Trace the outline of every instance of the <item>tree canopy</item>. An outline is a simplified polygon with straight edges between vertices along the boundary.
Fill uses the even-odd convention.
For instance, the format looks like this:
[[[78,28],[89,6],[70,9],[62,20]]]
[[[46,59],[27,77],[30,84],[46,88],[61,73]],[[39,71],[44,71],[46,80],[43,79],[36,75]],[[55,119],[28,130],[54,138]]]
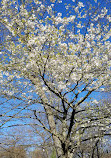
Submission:
[[[1,2],[1,14],[2,42],[0,56],[1,56],[0,65],[0,71],[1,103],[8,101],[11,105],[5,104],[2,109],[1,120],[1,127],[5,126],[6,123],[12,120],[17,122],[18,125],[19,123],[18,119],[23,119],[25,124],[29,125],[30,124],[43,131],[43,130],[50,134],[52,137],[58,158],[72,158],[74,154],[84,142],[88,141],[92,143],[92,147],[98,140],[104,137],[104,135],[110,135],[110,113],[110,104],[105,104],[102,106],[99,100],[92,95],[105,90],[105,87],[110,85],[110,71],[111,65],[110,56],[111,44],[110,39],[111,33],[110,26],[111,18],[109,14],[108,1],[104,1],[98,4],[95,0],[88,3],[84,1],[77,1],[73,0],[68,3],[52,0],[27,0],[23,1],[7,0]]]

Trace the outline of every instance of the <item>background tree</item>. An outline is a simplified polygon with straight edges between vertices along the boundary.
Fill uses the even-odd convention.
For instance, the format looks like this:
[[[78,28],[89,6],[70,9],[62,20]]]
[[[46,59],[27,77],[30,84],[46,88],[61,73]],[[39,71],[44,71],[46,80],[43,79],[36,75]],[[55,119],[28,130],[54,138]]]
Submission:
[[[27,156],[26,152],[22,146],[17,146],[19,147],[11,147],[6,149],[6,148],[3,149],[2,147],[2,150],[0,150],[0,158],[27,158]]]
[[[42,150],[34,150],[34,151],[30,153],[31,157],[32,158],[46,158],[47,157]]]
[[[27,1],[20,3],[16,1],[6,0],[8,1],[2,1],[1,14],[1,20],[2,26],[8,29],[9,34],[4,37],[4,43],[2,47],[1,54],[2,58],[0,64],[1,76],[1,98],[6,98],[1,100],[1,104],[6,101],[11,102],[11,106],[5,105],[2,110],[1,119],[1,128],[10,121],[16,121],[19,117],[21,123],[25,125],[34,125],[40,132],[44,130],[51,135],[56,149],[57,157],[62,158],[72,158],[77,149],[81,146],[82,142],[90,140],[95,142],[106,135],[110,135],[109,116],[105,118],[106,114],[102,113],[99,102],[93,95],[99,93],[96,91],[103,91],[105,86],[110,84],[110,38],[111,33],[110,28],[110,19],[108,7],[108,1],[104,1],[104,5],[99,3],[84,4],[78,1],[73,1],[69,4],[65,4],[60,1],[52,1],[52,3],[48,1],[41,1],[37,0],[33,1]],[[59,10],[58,6],[64,8],[62,14]],[[64,16],[65,9],[70,13]]]

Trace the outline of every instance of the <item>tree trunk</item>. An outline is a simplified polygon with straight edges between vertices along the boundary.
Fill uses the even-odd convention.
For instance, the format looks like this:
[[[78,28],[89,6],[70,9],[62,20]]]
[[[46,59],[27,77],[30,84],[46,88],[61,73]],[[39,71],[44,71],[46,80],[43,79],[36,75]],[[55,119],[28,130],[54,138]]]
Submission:
[[[56,127],[53,114],[52,111],[52,109],[46,105],[44,108],[45,108],[48,120],[50,128],[52,134],[53,142],[54,140],[54,145],[56,150],[57,156],[59,158],[63,158],[63,152],[61,144],[60,136],[58,134],[56,130]]]
[[[54,145],[56,150],[57,156],[57,158],[72,158],[73,156],[74,155],[67,150],[65,153],[63,145],[61,140],[63,140],[62,136],[58,135],[56,128],[56,127],[53,114],[52,109],[46,105],[44,108],[45,108],[49,124],[52,135],[53,141],[54,141]]]

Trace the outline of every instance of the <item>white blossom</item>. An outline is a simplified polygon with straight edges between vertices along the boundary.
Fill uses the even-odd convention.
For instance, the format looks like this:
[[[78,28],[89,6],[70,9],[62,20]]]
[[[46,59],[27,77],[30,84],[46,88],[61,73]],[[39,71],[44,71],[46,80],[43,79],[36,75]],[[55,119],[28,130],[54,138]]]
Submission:
[[[85,6],[83,4],[82,2],[78,2],[78,5],[80,8]]]
[[[96,99],[91,102],[94,104],[98,104],[99,103]]]

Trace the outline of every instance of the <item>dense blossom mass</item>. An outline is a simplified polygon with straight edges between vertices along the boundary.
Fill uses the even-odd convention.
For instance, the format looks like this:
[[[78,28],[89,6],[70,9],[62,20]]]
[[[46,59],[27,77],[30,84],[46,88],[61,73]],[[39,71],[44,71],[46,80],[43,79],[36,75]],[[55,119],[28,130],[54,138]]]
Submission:
[[[61,1],[56,2],[55,0],[45,2],[41,0],[27,1],[20,3],[13,0],[3,0],[1,10],[2,10],[1,19],[2,26],[9,32],[5,36],[4,43],[2,51],[0,53],[2,58],[0,62],[0,84],[2,85],[1,94],[7,98],[24,100],[28,102],[28,106],[35,103],[39,103],[43,106],[47,116],[49,127],[42,124],[42,119],[41,121],[37,118],[46,131],[50,132],[52,135],[58,155],[62,158],[67,152],[67,158],[72,157],[74,151],[72,142],[79,140],[79,143],[86,135],[84,133],[81,137],[79,133],[79,127],[84,128],[90,125],[90,117],[86,120],[82,121],[83,116],[79,117],[78,112],[86,108],[88,113],[92,113],[89,109],[89,104],[95,105],[100,102],[95,99],[89,98],[94,91],[104,91],[105,86],[110,85],[110,73],[111,63],[110,56],[111,44],[110,39],[111,33],[110,26],[111,18],[107,7],[101,6],[96,7],[97,5],[96,1],[94,2],[95,6],[92,5],[88,6],[82,2],[72,0],[71,4],[65,4]],[[54,11],[58,5],[63,6],[63,11]],[[62,129],[58,134],[59,124],[58,126],[60,120],[62,125]],[[58,123],[56,126],[55,121],[55,114],[58,115]],[[62,145],[66,140],[66,146]],[[65,12],[69,13],[66,15],[63,13]],[[62,120],[59,119],[61,115]],[[73,120],[77,117],[76,121]],[[86,117],[89,114],[85,114]]]

